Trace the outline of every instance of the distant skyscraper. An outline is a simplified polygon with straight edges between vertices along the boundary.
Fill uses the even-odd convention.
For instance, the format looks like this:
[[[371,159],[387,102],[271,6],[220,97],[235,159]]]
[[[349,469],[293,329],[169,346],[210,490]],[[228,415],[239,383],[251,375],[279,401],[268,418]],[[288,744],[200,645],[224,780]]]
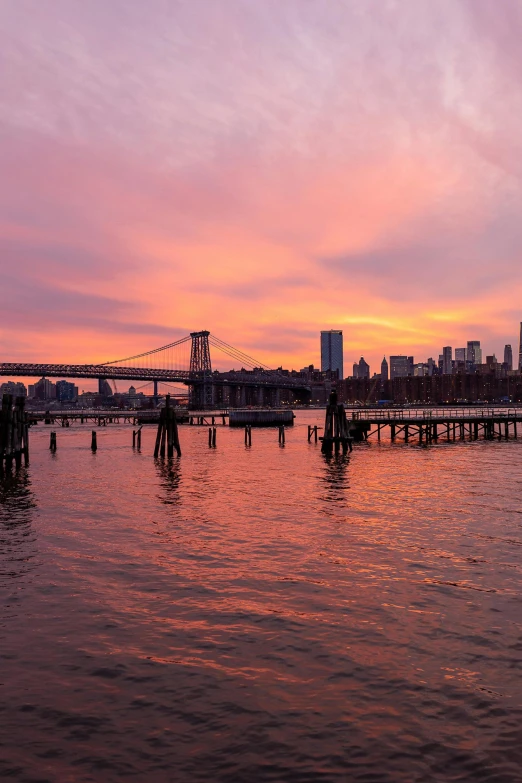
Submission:
[[[482,364],[482,352],[480,346],[480,341],[468,341],[467,346],[467,355],[466,357],[467,361],[475,365]]]
[[[359,376],[359,366],[357,362],[354,362],[353,365],[353,376],[354,378],[358,378]]]
[[[384,356],[381,365],[381,380],[384,381],[388,381],[389,378],[388,365],[386,358]]]
[[[522,321],[520,324],[520,336],[519,351],[519,355],[518,368],[519,372],[522,372]]]
[[[370,367],[363,357],[361,357],[358,366],[358,377],[361,378],[369,379],[370,375]]]
[[[513,368],[513,362],[512,345],[505,345],[504,354],[504,363],[507,365],[506,369],[510,372]]]
[[[453,369],[452,362],[452,347],[448,346],[443,347],[443,366],[442,371],[444,375],[452,374]]]
[[[390,380],[399,377],[405,377],[409,375],[409,370],[410,366],[409,357],[400,355],[396,356],[390,356]]]
[[[458,362],[465,362],[466,360],[466,349],[464,348],[456,348],[455,351],[455,361]]]
[[[321,331],[321,371],[324,372],[338,370],[340,379],[344,379],[343,366],[343,334],[341,330],[330,330],[328,331]]]

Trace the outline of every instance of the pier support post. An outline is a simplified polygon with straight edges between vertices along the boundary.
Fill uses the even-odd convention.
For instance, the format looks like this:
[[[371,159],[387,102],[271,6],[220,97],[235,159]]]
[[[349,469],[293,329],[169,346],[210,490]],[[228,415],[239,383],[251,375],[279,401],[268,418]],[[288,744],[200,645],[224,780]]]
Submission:
[[[93,430],[91,434],[91,449],[93,453],[97,451],[97,434],[95,430]]]

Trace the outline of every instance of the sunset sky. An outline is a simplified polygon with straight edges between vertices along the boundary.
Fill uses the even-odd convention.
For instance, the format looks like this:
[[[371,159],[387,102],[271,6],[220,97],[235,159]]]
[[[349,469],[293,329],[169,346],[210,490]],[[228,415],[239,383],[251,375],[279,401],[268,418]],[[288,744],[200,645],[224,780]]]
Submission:
[[[502,357],[506,341],[517,351],[522,307],[522,0],[17,0],[0,0],[0,352],[3,361],[106,361],[158,346],[204,328],[269,365],[296,368],[319,361],[319,330],[339,327],[344,330],[346,375],[362,354],[376,371],[383,354],[408,353],[420,361],[439,354],[443,345],[463,346],[468,339],[481,339],[484,351]]]

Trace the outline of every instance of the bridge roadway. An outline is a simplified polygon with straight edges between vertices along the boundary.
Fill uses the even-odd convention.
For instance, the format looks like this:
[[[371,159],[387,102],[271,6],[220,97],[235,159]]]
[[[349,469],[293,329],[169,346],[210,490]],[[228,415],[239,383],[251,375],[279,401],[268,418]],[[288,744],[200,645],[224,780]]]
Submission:
[[[127,367],[118,367],[114,365],[98,365],[11,363],[0,363],[0,376],[21,377],[54,377],[79,379],[83,378],[96,379],[175,383],[180,383],[190,386],[200,386],[206,384],[228,386],[236,386],[260,388],[291,389],[310,392],[310,386],[302,380],[285,375],[276,370],[255,372],[215,371],[204,378],[202,373],[194,373],[184,370],[173,370]]]

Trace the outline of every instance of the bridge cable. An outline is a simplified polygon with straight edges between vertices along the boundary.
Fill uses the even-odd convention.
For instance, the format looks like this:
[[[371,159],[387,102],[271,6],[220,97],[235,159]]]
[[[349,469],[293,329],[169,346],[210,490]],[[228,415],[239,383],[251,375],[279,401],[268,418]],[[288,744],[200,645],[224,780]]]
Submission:
[[[169,349],[187,342],[192,339],[189,335],[177,341],[149,351],[133,356],[127,357],[122,359],[109,361],[103,363],[99,366],[105,366],[129,361],[147,356],[158,353],[165,350]]]
[[[210,334],[209,340],[213,346],[235,359],[241,361],[254,368],[255,367],[261,368],[267,370],[271,370],[271,368],[249,355],[237,349],[216,337],[217,336]]]

